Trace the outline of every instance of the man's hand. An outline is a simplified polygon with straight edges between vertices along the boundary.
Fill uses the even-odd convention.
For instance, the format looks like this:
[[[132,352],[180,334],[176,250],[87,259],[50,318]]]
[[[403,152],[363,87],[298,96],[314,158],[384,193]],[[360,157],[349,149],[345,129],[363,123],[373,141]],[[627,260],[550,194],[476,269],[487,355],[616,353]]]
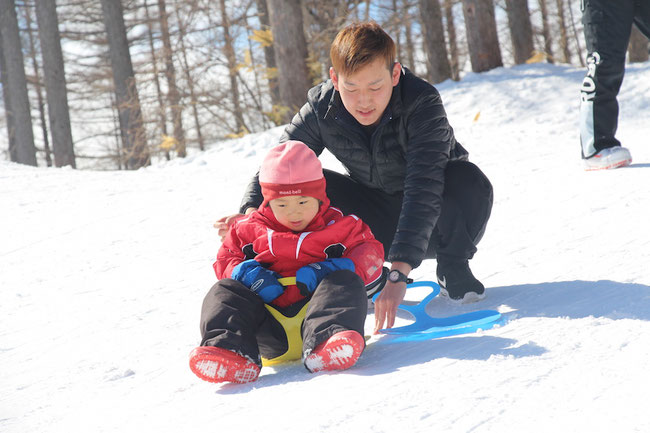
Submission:
[[[244,214],[237,213],[229,216],[223,217],[216,221],[213,225],[214,228],[218,229],[218,234],[221,238],[222,243],[223,242],[231,225],[239,218],[243,216]],[[249,208],[246,211],[246,216],[255,210],[254,208]]]
[[[384,328],[384,323],[386,323],[386,328],[392,328],[394,324],[398,306],[404,298],[407,284],[404,282],[395,283],[388,281],[375,302],[375,326],[374,333],[377,334],[379,330]],[[398,270],[408,276],[412,268],[408,263],[402,262],[392,262],[391,270]]]
[[[393,283],[388,281],[375,302],[375,326],[374,333],[377,334],[379,330],[384,328],[384,323],[386,323],[386,328],[390,328],[393,327],[395,320],[397,308],[404,298],[406,290],[406,282]]]

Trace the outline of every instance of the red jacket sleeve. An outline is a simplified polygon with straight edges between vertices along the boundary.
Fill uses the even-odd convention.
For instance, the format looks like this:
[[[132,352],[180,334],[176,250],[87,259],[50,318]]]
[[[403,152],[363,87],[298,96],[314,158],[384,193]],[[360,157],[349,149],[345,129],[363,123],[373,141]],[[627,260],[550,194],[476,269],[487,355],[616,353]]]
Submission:
[[[233,268],[246,259],[242,248],[243,243],[238,234],[238,226],[235,222],[230,228],[217,254],[217,259],[213,265],[216,275],[218,279],[229,278],[231,277]]]
[[[356,223],[346,243],[348,246],[343,256],[352,260],[355,265],[355,271],[367,285],[378,279],[381,275],[384,261],[384,249],[382,244],[375,239],[369,227],[355,216],[350,215],[346,218],[356,218]]]

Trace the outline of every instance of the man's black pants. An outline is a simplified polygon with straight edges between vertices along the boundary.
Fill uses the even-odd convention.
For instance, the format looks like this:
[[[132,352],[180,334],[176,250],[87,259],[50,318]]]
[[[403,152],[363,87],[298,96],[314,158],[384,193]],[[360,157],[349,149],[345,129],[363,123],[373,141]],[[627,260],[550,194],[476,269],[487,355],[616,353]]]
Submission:
[[[493,189],[488,179],[475,164],[467,161],[456,160],[448,163],[445,172],[445,183],[441,213],[431,236],[426,258],[436,258],[440,261],[463,261],[472,258],[483,235],[491,212],[493,201]],[[401,211],[403,193],[388,194],[378,189],[369,188],[355,181],[348,176],[328,170],[324,170],[327,186],[327,194],[333,206],[342,210],[344,214],[355,214],[370,227],[374,235],[383,245],[387,257],[394,237]]]
[[[633,23],[650,39],[650,0],[583,0],[583,17],[584,31],[588,54],[588,70],[582,84],[580,114],[580,133],[583,158],[588,158],[606,148],[621,145],[615,137],[618,121],[619,107],[616,99],[623,81],[626,55]]]

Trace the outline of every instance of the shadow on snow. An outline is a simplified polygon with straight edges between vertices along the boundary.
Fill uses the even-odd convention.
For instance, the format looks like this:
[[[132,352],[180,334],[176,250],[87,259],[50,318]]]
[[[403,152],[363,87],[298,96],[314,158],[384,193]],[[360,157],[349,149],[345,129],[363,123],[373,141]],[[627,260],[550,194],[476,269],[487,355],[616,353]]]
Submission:
[[[483,309],[510,310],[505,315],[508,321],[503,327],[516,327],[518,319],[534,317],[577,319],[592,317],[596,318],[650,320],[650,286],[603,280],[599,281],[567,281],[486,288],[486,299],[476,304],[455,305],[440,297],[435,298],[427,307],[427,313],[434,317],[443,317]],[[395,344],[370,343],[354,369],[332,374],[377,375],[390,373],[402,367],[426,363],[436,359],[487,360],[494,356],[521,358],[539,356],[547,352],[545,348],[529,341],[522,344],[517,339],[494,336],[488,330],[484,333],[462,335],[437,339]],[[299,361],[274,367],[275,373],[265,374],[256,382],[245,385],[225,385],[216,391],[220,394],[237,394],[258,388],[312,380],[320,375],[309,374]],[[263,372],[268,373],[266,367]]]

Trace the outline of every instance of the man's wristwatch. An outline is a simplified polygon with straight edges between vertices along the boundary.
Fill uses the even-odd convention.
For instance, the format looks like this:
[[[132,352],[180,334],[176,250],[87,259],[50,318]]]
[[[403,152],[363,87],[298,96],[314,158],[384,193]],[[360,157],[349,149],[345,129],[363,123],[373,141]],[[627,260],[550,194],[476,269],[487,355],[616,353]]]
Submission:
[[[395,283],[402,282],[404,282],[408,284],[412,282],[413,280],[409,278],[405,274],[398,270],[393,270],[388,273],[388,281]]]

